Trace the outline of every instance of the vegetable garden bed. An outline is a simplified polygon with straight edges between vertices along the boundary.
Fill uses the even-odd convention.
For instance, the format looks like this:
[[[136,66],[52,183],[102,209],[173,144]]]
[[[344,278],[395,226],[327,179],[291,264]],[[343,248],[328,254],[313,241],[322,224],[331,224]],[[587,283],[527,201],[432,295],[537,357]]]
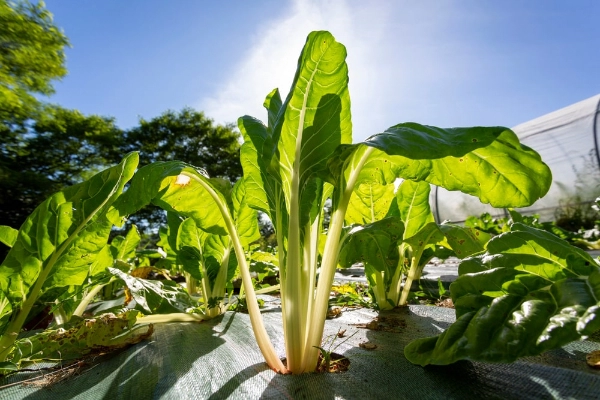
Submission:
[[[407,309],[398,309],[384,314],[406,322],[398,332],[378,331],[357,327],[373,320],[378,314],[368,309],[347,310],[341,317],[326,322],[325,336],[333,336],[343,329],[348,340],[334,350],[351,360],[348,372],[324,374],[280,375],[269,369],[253,339],[248,314],[228,312],[222,317],[201,323],[158,324],[152,340],[139,343],[97,364],[92,362],[65,381],[44,387],[43,372],[23,372],[0,380],[0,385],[16,384],[0,390],[0,397],[4,399],[66,399],[101,398],[162,399],[287,398],[334,399],[436,398],[455,399],[475,398],[528,399],[561,398],[593,399],[600,390],[600,372],[586,365],[585,355],[592,350],[600,350],[600,343],[590,341],[574,342],[563,348],[550,351],[541,356],[527,357],[511,364],[495,364],[464,361],[448,366],[431,366],[424,368],[411,364],[403,355],[403,347],[413,339],[438,333],[454,321],[454,310],[437,307],[412,305]],[[284,355],[280,309],[272,308],[263,313],[268,332],[280,357]],[[377,347],[369,350],[360,344],[366,342]],[[37,377],[27,385],[14,383]],[[345,339],[334,340],[334,346]]]

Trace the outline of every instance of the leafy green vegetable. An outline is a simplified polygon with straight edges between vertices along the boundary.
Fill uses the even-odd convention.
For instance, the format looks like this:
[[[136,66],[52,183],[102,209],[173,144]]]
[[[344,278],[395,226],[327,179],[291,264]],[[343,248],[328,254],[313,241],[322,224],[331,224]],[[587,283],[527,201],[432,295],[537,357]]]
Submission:
[[[181,223],[177,237],[178,247],[177,253],[179,262],[191,277],[201,282],[204,299],[206,306],[206,314],[210,317],[214,317],[223,313],[227,306],[223,301],[225,295],[226,285],[233,277],[237,264],[237,259],[231,255],[231,242],[229,237],[210,234],[198,229],[193,219],[189,218]]]
[[[113,259],[128,263],[136,258],[136,251],[140,243],[141,239],[136,226],[132,225],[126,236],[117,236],[112,240],[109,248]]]
[[[9,301],[11,309],[10,321],[0,326],[0,361],[5,361],[8,354],[30,311],[40,296],[51,290],[55,290],[54,295],[57,296],[69,286],[77,286],[82,284],[88,275],[90,267],[96,260],[101,251],[105,248],[112,225],[121,223],[121,216],[111,206],[121,193],[125,184],[134,173],[138,159],[137,154],[131,153],[118,165],[99,173],[83,183],[72,186],[51,196],[39,206],[27,219],[19,231],[17,239],[0,267],[0,289],[4,295],[3,303]],[[3,307],[3,312],[7,312],[8,307]]]
[[[488,244],[486,253],[465,259],[459,267],[459,278],[450,286],[451,294],[456,309],[457,321],[439,336],[412,341],[405,349],[405,355],[412,362],[422,365],[433,364],[444,365],[463,359],[493,362],[510,362],[524,356],[535,355],[585,337],[600,329],[600,269],[597,263],[585,252],[547,232],[515,222],[510,231],[494,238]]]
[[[297,373],[315,370],[330,290],[340,253],[346,251],[343,262],[347,264],[355,254],[352,249],[343,250],[342,246],[347,230],[345,223],[372,224],[383,217],[401,214],[406,226],[403,246],[399,252],[399,267],[385,277],[399,290],[404,257],[410,261],[409,279],[414,279],[433,250],[429,248],[443,237],[427,210],[426,200],[430,183],[452,190],[461,190],[497,207],[529,205],[547,192],[552,174],[536,152],[520,144],[514,132],[502,127],[486,127],[444,129],[411,123],[399,124],[358,144],[351,144],[350,106],[345,48],[327,32],[313,32],[309,36],[299,59],[296,74],[288,97],[282,103],[277,90],[271,92],[264,103],[267,113],[267,126],[247,115],[237,121],[244,138],[241,154],[249,205],[268,214],[274,224],[277,237],[281,276],[282,305],[288,370]],[[407,198],[396,210],[390,196],[393,190],[388,187],[398,178],[404,178],[409,192],[418,193],[418,202]],[[331,218],[322,252],[318,284],[316,278],[324,201],[331,198]],[[390,267],[388,260],[375,270],[383,278],[381,271]],[[389,254],[385,245],[381,245],[380,255]],[[381,235],[382,240],[389,241],[389,237]]]
[[[399,286],[399,280],[401,269],[397,267],[399,262],[398,243],[402,238],[404,231],[404,223],[397,217],[389,217],[382,220],[353,228],[348,234],[340,252],[339,261],[341,267],[348,267],[357,262],[362,262],[365,267],[365,273],[368,279],[376,301],[380,310],[390,309],[396,306],[398,302],[398,296],[394,298],[393,293],[399,293],[399,288],[394,292],[393,276],[398,272],[398,279],[395,283]]]
[[[449,223],[442,223],[439,227],[446,237],[445,246],[453,249],[456,256],[461,259],[480,252],[484,251],[487,244],[492,236],[486,233],[473,228],[467,228]]]
[[[188,308],[192,308],[196,305],[187,292],[179,285],[175,282],[169,280],[161,281],[148,280],[134,277],[115,268],[109,268],[110,273],[124,281],[135,303],[135,309],[145,314],[153,314],[158,313],[162,314],[175,313],[184,313]]]
[[[37,209],[22,227],[8,257],[0,267],[0,322],[12,318],[0,342],[0,362],[4,362],[31,307],[44,293],[60,298],[66,286],[79,287],[90,274],[97,277],[116,258],[116,265],[128,265],[134,254],[135,232],[109,246],[107,240],[110,228],[151,202],[170,212],[169,228],[160,237],[170,263],[181,262],[188,275],[201,281],[209,309],[219,309],[218,301],[237,259],[252,325],[259,346],[271,368],[281,372],[299,373],[316,370],[332,283],[337,263],[347,264],[363,258],[380,308],[404,304],[411,282],[419,277],[426,261],[434,254],[435,244],[442,242],[465,255],[485,249],[476,232],[451,226],[437,226],[428,203],[430,184],[468,193],[495,207],[518,207],[530,205],[549,190],[551,173],[535,151],[520,144],[514,132],[502,127],[440,128],[411,123],[397,124],[361,143],[352,144],[346,49],[329,32],[311,32],[300,55],[291,89],[284,102],[276,89],[266,97],[267,124],[246,115],[237,121],[244,140],[240,155],[245,176],[234,186],[222,179],[209,178],[203,170],[178,161],[152,163],[138,170],[126,192],[121,193],[137,164],[137,155],[129,155],[121,164],[50,198]],[[258,237],[256,210],[266,213],[274,224],[277,239],[287,366],[283,365],[269,339],[259,311],[245,252]],[[180,311],[190,297],[173,284],[144,281],[115,268],[108,270],[125,281],[140,310],[146,313]],[[516,290],[540,283],[534,278],[523,278],[509,288]],[[330,213],[325,236],[323,230],[325,204]],[[178,313],[176,320],[196,320],[200,318]],[[395,195],[393,184],[400,177],[403,181]],[[2,239],[11,242],[9,231]],[[403,274],[407,280],[402,290]]]

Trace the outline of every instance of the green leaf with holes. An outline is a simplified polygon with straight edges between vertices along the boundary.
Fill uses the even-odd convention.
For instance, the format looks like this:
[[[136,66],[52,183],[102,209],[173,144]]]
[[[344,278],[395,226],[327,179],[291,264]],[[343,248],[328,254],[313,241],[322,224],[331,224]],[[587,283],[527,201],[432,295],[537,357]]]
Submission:
[[[440,244],[453,250],[456,256],[461,259],[472,255],[484,251],[488,242],[492,237],[492,235],[474,228],[464,227],[450,223],[442,223],[439,227],[444,234],[446,238],[444,242]]]
[[[411,362],[422,365],[432,364],[441,365],[450,364],[463,359],[492,362],[511,362],[520,357],[535,355],[585,337],[600,329],[600,269],[597,263],[585,252],[549,233],[515,222],[509,232],[497,236],[488,243],[486,253],[465,259],[460,266],[458,279],[450,285],[451,295],[456,309],[457,321],[439,336],[415,340],[405,347],[405,355]]]

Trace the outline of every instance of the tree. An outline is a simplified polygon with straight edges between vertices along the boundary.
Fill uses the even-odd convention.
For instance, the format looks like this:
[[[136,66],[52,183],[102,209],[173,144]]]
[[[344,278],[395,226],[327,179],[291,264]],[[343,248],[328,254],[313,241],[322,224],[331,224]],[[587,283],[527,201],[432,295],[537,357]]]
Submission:
[[[204,169],[212,177],[221,177],[233,182],[237,181],[243,174],[239,159],[240,143],[240,135],[233,125],[218,125],[203,113],[189,108],[185,108],[178,112],[168,111],[150,120],[141,119],[138,126],[126,132],[120,146],[122,155],[137,150],[140,154],[140,166],[159,161],[179,160]],[[148,207],[129,219],[129,224],[134,223],[141,227],[154,228],[166,222],[164,213],[156,208]],[[121,161],[117,157],[112,162]]]
[[[27,1],[14,1],[0,0],[0,133],[5,134],[9,133],[8,125],[30,118],[37,109],[40,103],[36,98],[36,94],[48,95],[53,93],[52,80],[60,78],[66,74],[64,49],[69,43],[67,38],[61,30],[53,24],[52,15],[46,10],[43,2],[33,4]]]
[[[179,160],[205,169],[211,177],[222,177],[234,182],[242,176],[242,169],[239,161],[240,135],[235,129],[235,125],[217,125],[203,113],[189,108],[185,108],[178,112],[168,111],[150,120],[140,119],[140,125],[126,132],[122,148],[124,153],[135,151],[140,151],[140,166],[157,161]]]

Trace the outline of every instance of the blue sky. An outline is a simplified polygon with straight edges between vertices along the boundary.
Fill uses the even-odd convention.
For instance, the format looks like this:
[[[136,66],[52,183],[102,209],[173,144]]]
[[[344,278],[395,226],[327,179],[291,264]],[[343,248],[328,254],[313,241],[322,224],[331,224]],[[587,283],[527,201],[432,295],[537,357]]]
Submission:
[[[481,1],[477,0],[369,1],[350,0],[322,1],[309,0],[205,1],[181,0],[168,2],[159,0],[103,1],[47,0],[46,5],[71,41],[72,47],[67,50],[68,76],[55,84],[56,93],[49,101],[87,113],[116,117],[119,126],[126,128],[136,125],[139,117],[149,119],[169,109],[176,110],[189,106],[203,111],[218,123],[235,122],[240,115],[248,114],[264,120],[263,96],[278,86],[284,96],[289,89],[303,43],[310,30],[328,30],[347,47],[355,142],[395,124],[410,121],[439,126],[501,125],[513,126],[600,93],[600,2],[595,0],[529,0]]]

